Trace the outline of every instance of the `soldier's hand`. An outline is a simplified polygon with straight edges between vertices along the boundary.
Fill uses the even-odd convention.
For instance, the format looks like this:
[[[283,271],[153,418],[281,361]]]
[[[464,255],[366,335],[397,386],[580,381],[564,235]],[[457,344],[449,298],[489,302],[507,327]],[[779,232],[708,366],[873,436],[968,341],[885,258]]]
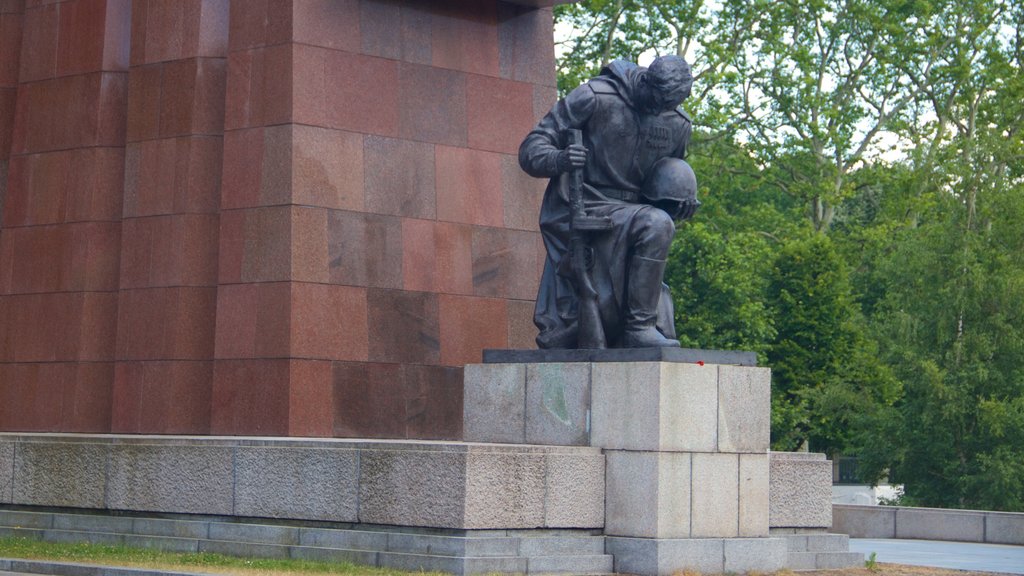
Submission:
[[[558,156],[558,170],[560,173],[585,166],[588,152],[587,148],[582,145],[577,144],[573,144],[562,150]]]
[[[680,204],[678,220],[682,220],[684,221],[690,219],[696,212],[701,203],[695,198],[685,200]]]

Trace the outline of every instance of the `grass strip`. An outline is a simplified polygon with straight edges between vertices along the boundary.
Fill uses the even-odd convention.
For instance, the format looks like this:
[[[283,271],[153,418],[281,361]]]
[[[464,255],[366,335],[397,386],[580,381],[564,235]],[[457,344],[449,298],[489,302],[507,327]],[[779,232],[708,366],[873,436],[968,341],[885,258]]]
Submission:
[[[0,558],[9,558],[90,564],[188,572],[201,572],[247,576],[323,574],[336,574],[346,576],[409,576],[409,572],[392,569],[371,567],[341,562],[328,562],[288,559],[243,558],[211,553],[182,553],[115,545],[84,543],[57,543],[22,537],[0,538]],[[440,572],[416,572],[421,575],[442,576]]]

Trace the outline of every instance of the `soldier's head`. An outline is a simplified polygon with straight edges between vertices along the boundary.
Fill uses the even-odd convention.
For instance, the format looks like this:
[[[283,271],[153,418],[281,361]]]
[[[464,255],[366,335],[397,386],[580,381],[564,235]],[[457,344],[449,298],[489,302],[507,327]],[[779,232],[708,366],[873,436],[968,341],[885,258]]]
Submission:
[[[690,95],[693,81],[689,64],[683,58],[674,55],[660,56],[650,65],[641,79],[643,87],[643,95],[645,107],[654,112],[671,111]]]

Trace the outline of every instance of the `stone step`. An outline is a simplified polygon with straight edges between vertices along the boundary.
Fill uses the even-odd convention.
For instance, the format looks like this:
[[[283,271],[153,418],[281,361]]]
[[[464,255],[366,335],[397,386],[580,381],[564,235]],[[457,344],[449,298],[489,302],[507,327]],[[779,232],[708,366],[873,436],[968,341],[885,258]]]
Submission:
[[[610,555],[603,554],[599,555],[579,556],[549,556],[529,557],[527,563],[529,574],[611,574],[613,570],[614,558]]]
[[[77,563],[0,558],[0,576],[23,576],[29,574],[40,574],[52,576],[203,576],[207,573],[173,571],[138,568],[133,568],[93,565]]]
[[[856,567],[862,567],[864,563],[864,554],[852,552],[789,552],[788,557],[788,568],[794,571],[836,569]]]
[[[775,535],[775,537],[780,537],[785,539],[790,552],[849,552],[849,539],[848,535],[842,534],[790,534],[788,535]]]

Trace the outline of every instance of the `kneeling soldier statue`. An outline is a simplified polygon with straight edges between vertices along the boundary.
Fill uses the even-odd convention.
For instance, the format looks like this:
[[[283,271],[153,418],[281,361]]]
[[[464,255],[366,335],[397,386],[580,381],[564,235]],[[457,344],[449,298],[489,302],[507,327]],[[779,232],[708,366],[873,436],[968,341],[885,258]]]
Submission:
[[[541,207],[540,226],[548,254],[535,308],[535,322],[540,330],[537,342],[541,349],[666,347],[680,345],[675,338],[672,299],[663,279],[667,255],[675,231],[674,220],[690,219],[698,207],[695,175],[684,160],[691,135],[691,120],[678,106],[691,93],[692,77],[688,63],[678,56],[664,56],[645,68],[621,60],[609,64],[600,74],[559,101],[522,142],[519,153],[520,166],[532,176],[551,178]]]

